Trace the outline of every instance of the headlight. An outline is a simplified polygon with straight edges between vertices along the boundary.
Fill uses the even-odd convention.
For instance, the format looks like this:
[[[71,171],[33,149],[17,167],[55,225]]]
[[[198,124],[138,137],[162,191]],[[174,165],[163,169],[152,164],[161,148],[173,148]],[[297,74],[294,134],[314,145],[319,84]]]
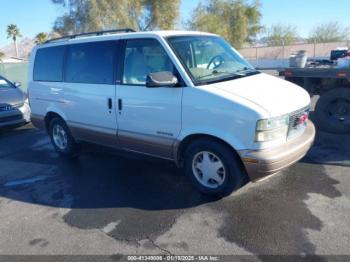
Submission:
[[[289,122],[289,117],[288,115],[286,116],[279,117],[268,119],[259,120],[257,123],[257,131],[263,131],[270,130],[281,127],[286,126],[288,126]]]
[[[285,116],[268,119],[259,120],[257,123],[256,130],[256,134],[255,138],[256,142],[265,142],[287,137],[289,122],[289,116],[287,115]]]
[[[257,131],[256,134],[256,142],[265,142],[275,140],[286,137],[288,132],[288,127],[281,127],[283,128],[279,128],[269,131]]]

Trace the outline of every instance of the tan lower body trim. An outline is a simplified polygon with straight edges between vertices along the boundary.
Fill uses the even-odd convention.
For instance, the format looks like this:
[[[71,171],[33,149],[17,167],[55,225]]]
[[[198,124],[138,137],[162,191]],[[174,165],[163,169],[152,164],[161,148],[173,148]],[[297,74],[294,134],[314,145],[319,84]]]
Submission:
[[[117,134],[112,132],[105,132],[88,128],[82,127],[75,125],[68,124],[68,126],[73,136],[76,141],[83,141],[98,144],[105,146],[116,148],[118,148]]]
[[[173,141],[172,139],[149,135],[133,132],[118,130],[118,134],[115,129],[108,129],[100,127],[94,126],[86,126],[73,122],[68,122],[69,129],[70,129],[74,138],[78,141],[84,141],[124,150],[142,154],[151,155],[151,156],[173,160],[173,153],[172,151]]]
[[[119,130],[118,133],[118,142],[123,149],[129,150],[150,155],[156,156],[162,158],[174,160],[173,151],[173,146],[174,140],[170,138],[166,138],[162,137],[143,134]]]
[[[119,131],[117,135],[117,130],[93,126],[86,126],[82,124],[68,121],[67,124],[75,140],[80,141],[88,142],[118,149],[123,149],[127,151],[131,151],[136,153],[148,155],[169,160],[174,160],[173,147],[174,142],[173,139],[131,132],[125,131]],[[40,129],[46,129],[45,117],[32,114],[31,118],[34,126]]]
[[[46,128],[45,118],[44,116],[36,115],[32,114],[31,117],[31,121],[33,125],[34,126],[39,129],[45,130]]]

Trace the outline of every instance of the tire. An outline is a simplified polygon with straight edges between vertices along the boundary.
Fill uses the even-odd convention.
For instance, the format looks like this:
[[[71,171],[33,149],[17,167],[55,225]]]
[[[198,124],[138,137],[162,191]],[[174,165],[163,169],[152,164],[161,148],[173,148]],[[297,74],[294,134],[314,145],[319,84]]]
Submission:
[[[56,117],[51,120],[49,126],[49,133],[51,140],[52,143],[56,151],[61,155],[68,158],[73,158],[78,156],[79,150],[79,146],[75,141],[68,127],[63,119]],[[59,139],[61,139],[61,142],[59,142]]]
[[[208,195],[225,196],[230,194],[241,186],[245,180],[246,176],[242,168],[238,158],[234,153],[231,148],[217,141],[209,139],[199,139],[190,144],[184,154],[184,169],[185,173],[189,178],[194,186],[200,193]],[[211,177],[209,174],[222,179],[205,179]],[[214,172],[208,172],[211,168],[211,164]],[[204,168],[208,165],[210,168]],[[222,168],[217,168],[222,165]]]
[[[316,120],[317,126],[323,131],[331,133],[340,134],[350,134],[350,88],[337,88],[327,92],[321,96],[317,103],[315,110]]]

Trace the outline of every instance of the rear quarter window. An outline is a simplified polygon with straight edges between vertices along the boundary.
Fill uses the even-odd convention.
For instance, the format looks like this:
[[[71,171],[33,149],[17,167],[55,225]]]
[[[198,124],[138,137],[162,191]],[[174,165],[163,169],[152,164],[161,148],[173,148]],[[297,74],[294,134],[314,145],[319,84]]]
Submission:
[[[65,78],[65,82],[76,83],[101,84],[113,84],[114,68],[114,60],[117,42],[113,41],[107,41],[103,42],[97,42],[71,45],[68,50],[67,55]]]
[[[61,82],[63,77],[63,62],[64,58],[65,46],[58,46],[56,47],[50,47],[38,49],[36,53],[34,65],[34,70],[33,77],[34,81]]]

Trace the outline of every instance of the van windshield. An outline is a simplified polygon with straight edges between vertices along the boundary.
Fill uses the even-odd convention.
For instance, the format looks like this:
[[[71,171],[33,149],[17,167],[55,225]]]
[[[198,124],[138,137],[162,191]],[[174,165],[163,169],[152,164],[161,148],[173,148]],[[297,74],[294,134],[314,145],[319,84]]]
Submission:
[[[206,84],[230,80],[259,73],[256,69],[241,57],[224,39],[214,36],[179,36],[166,38],[169,44],[189,74],[196,85]]]

